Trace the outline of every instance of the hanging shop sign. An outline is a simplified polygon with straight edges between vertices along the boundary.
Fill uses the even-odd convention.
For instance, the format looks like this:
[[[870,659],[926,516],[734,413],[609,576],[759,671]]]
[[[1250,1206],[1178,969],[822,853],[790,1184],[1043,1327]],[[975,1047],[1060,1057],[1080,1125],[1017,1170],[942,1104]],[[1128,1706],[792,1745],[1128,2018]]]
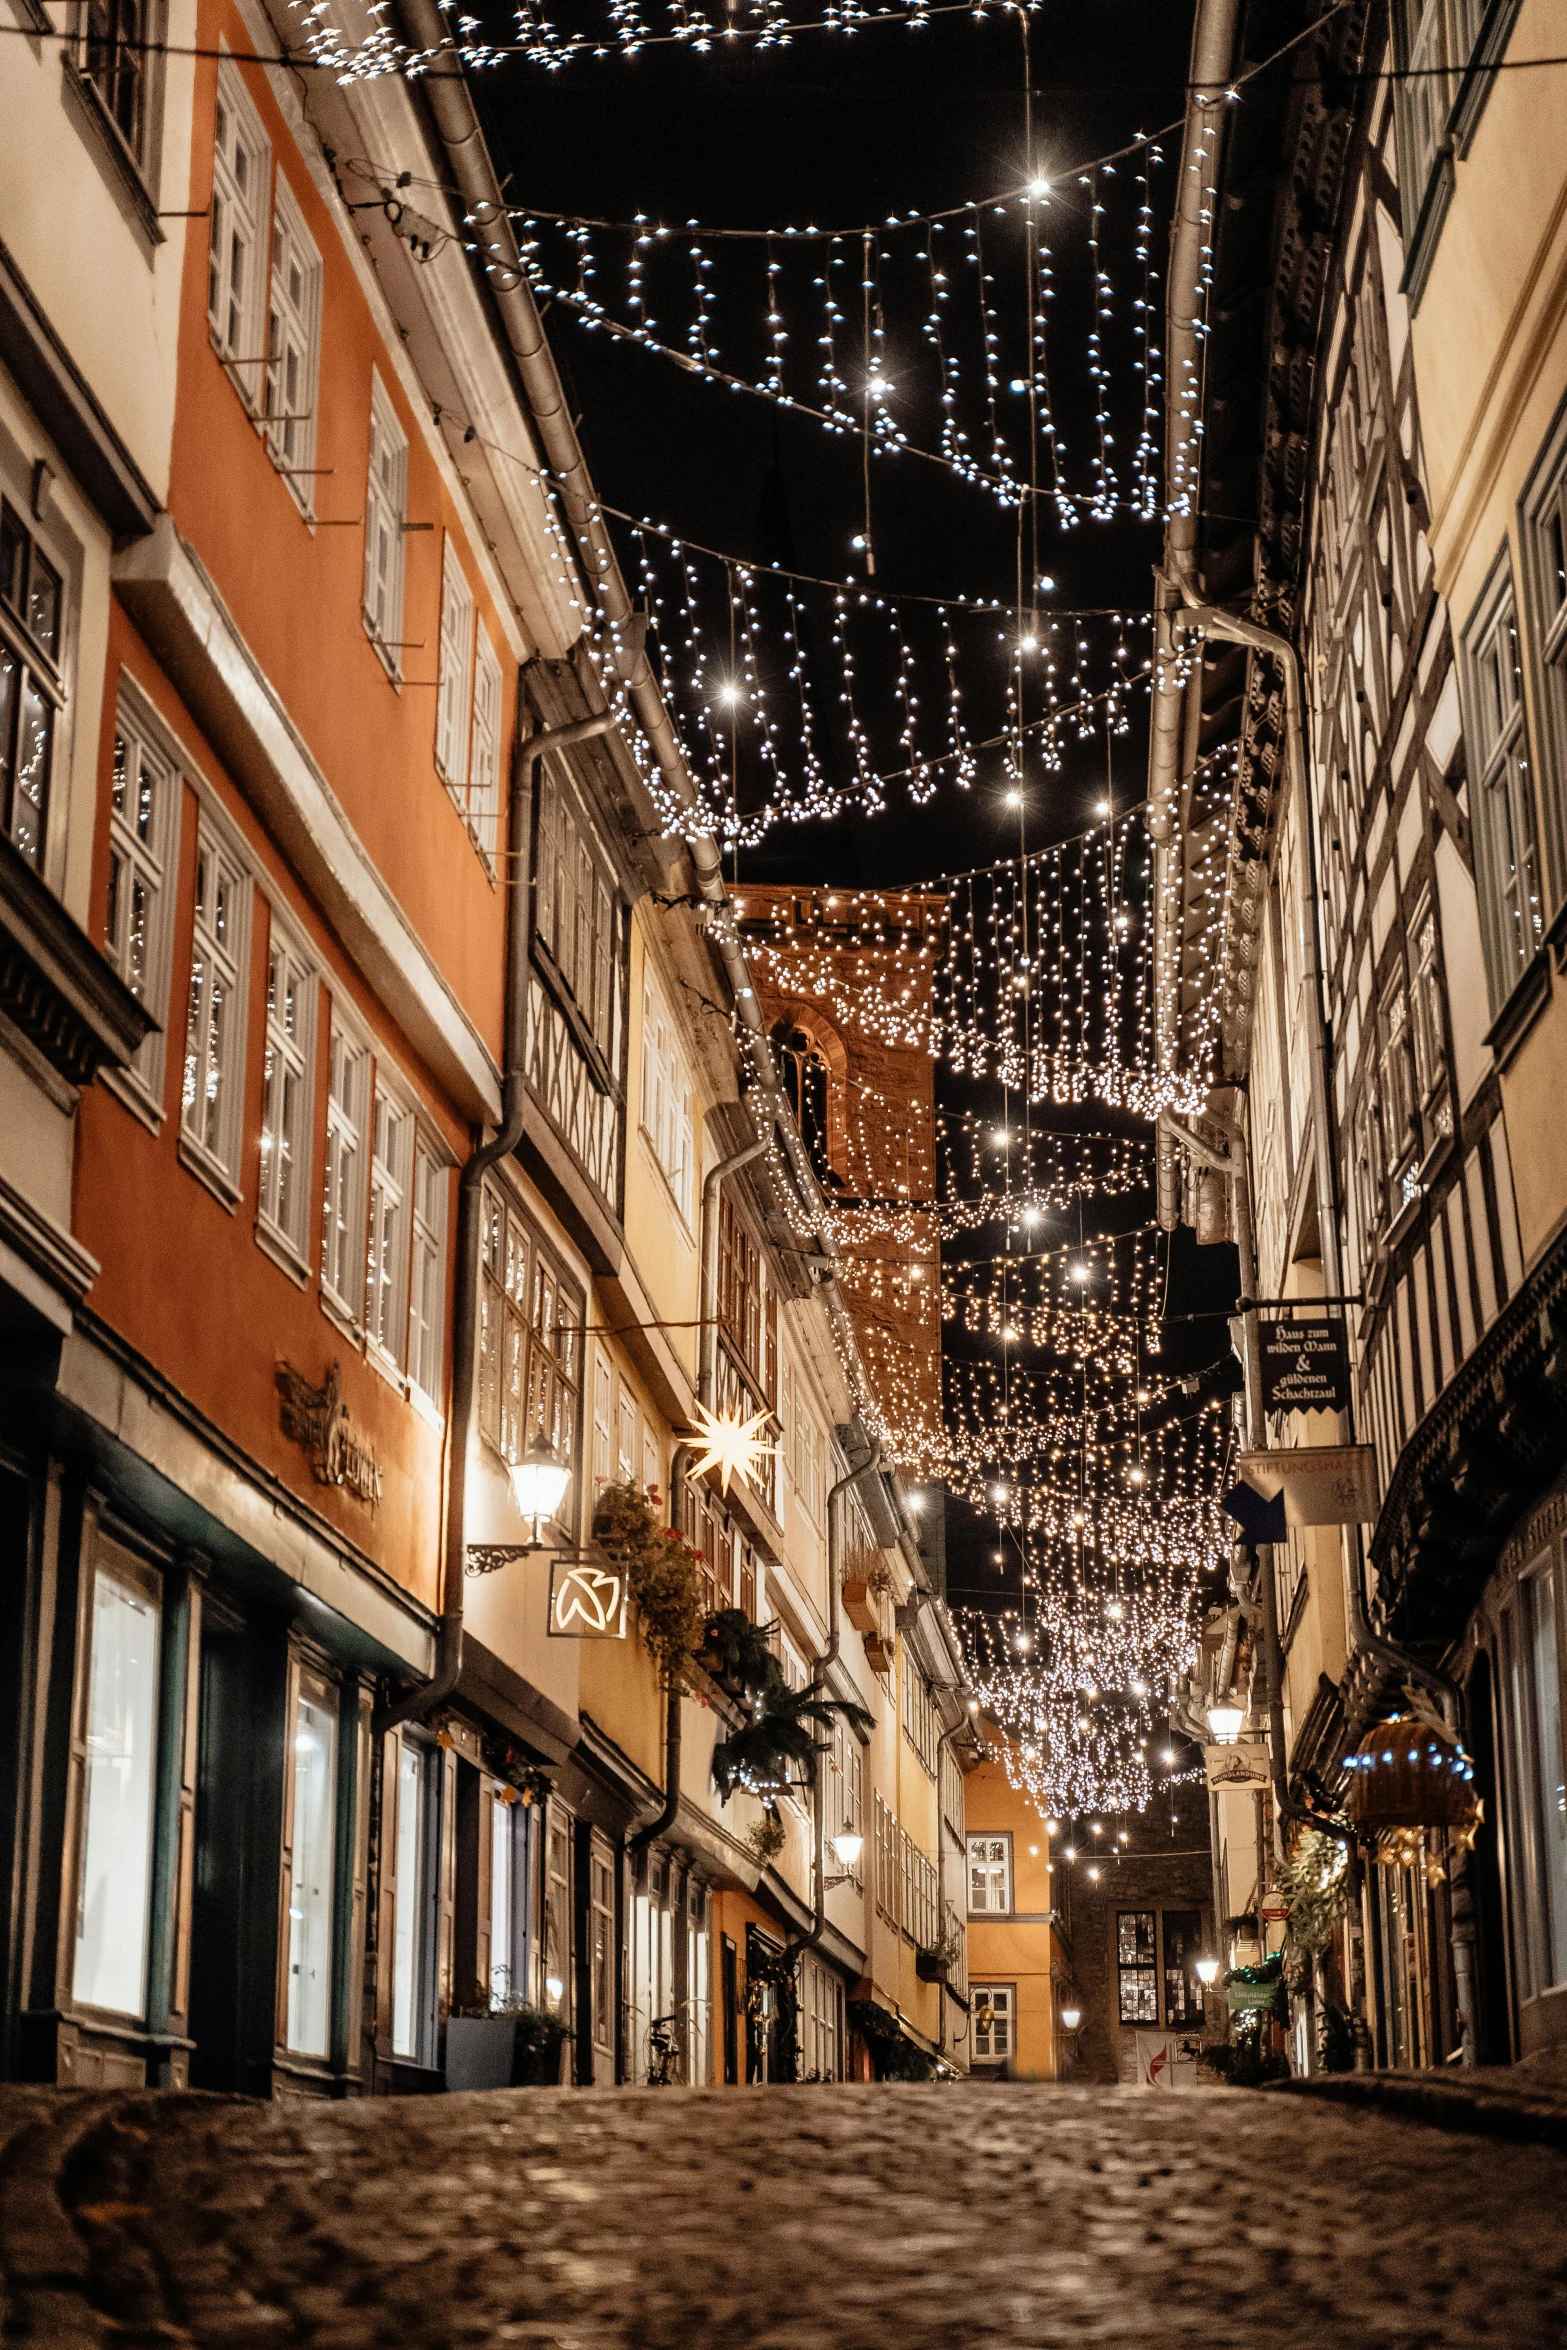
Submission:
[[[1261,1739],[1228,1745],[1205,1744],[1203,1750],[1206,1781],[1210,1789],[1238,1791],[1266,1788],[1270,1783],[1270,1767],[1266,1745]]]
[[[1374,1523],[1380,1507],[1374,1449],[1368,1446],[1303,1447],[1240,1454],[1238,1464],[1243,1483],[1271,1504],[1281,1498],[1288,1527]]]
[[[550,1636],[580,1639],[620,1639],[625,1637],[628,1593],[627,1577],[613,1566],[594,1560],[572,1560],[552,1559],[547,1630]]]
[[[1334,1319],[1310,1321],[1262,1320],[1257,1324],[1263,1408],[1268,1411],[1343,1410],[1349,1403],[1349,1365],[1343,1321]]]

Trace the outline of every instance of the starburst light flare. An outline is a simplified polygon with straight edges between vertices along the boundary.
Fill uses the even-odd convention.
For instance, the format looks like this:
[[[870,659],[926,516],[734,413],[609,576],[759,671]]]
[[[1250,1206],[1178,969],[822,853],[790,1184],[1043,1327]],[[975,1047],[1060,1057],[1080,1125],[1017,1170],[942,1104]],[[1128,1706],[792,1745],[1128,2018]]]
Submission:
[[[719,1470],[721,1492],[727,1496],[732,1477],[737,1474],[753,1484],[761,1461],[776,1454],[777,1446],[758,1433],[768,1425],[772,1415],[765,1410],[749,1418],[715,1413],[706,1406],[697,1405],[697,1441],[705,1447],[700,1457],[692,1461],[690,1474],[701,1475],[714,1468]]]

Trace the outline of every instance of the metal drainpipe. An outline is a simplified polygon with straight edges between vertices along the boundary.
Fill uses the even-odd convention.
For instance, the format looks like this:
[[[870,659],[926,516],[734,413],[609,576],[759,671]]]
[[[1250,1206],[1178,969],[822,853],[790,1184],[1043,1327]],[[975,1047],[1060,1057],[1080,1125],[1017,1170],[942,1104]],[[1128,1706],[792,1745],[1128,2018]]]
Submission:
[[[841,1650],[842,1499],[850,1488],[881,1469],[881,1444],[873,1440],[871,1453],[862,1465],[848,1472],[830,1488],[827,1500],[828,1550],[828,1643],[816,1661],[813,1678],[824,1681]],[[818,1746],[813,1788],[815,1896],[812,1927],[803,1935],[788,1942],[784,1956],[790,1963],[818,1944],[826,1924],[825,1847],[825,1787],[826,1749]]]
[[[1179,901],[1181,857],[1176,800],[1188,691],[1158,690],[1179,652],[1172,617],[1177,601],[1176,581],[1192,577],[1197,551],[1201,448],[1201,397],[1207,340],[1199,331],[1204,292],[1203,245],[1211,240],[1205,164],[1216,163],[1216,134],[1227,110],[1226,88],[1234,57],[1239,0],[1201,0],[1194,21],[1180,183],[1167,272],[1166,363],[1166,519],[1163,570],[1156,591],[1155,687],[1150,718],[1148,818],[1155,859],[1155,996],[1156,1066],[1173,1070],[1179,1046]],[[1173,1164],[1161,1155],[1157,1162],[1159,1223],[1173,1230],[1180,1211]]]
[[[666,1693],[664,1799],[660,1812],[628,1840],[627,1855],[634,1861],[675,1822],[679,1807],[682,1742],[682,1693],[677,1686]],[[685,1483],[685,1466],[690,1447],[678,1442],[671,1457],[670,1504],[670,1525],[678,1533],[682,1524]]]
[[[462,1669],[467,1473],[474,1418],[483,1175],[515,1150],[524,1132],[527,1035],[527,979],[531,886],[530,810],[535,776],[543,754],[602,734],[617,721],[608,711],[518,739],[513,758],[508,811],[508,838],[512,860],[506,936],[506,988],[501,1126],[491,1141],[472,1150],[459,1175],[453,1318],[452,1402],[448,1430],[446,1509],[442,1604],[433,1677],[374,1712],[371,1733],[378,1737],[410,1720],[422,1720],[453,1693]]]

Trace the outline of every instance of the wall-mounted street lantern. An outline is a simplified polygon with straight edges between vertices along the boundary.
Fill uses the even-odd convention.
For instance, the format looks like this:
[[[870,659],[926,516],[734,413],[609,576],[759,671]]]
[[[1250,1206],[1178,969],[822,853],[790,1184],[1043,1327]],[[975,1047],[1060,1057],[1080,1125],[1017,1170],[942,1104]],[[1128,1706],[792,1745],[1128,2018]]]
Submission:
[[[1195,1969],[1199,1979],[1205,1989],[1211,1988],[1216,1981],[1220,1970],[1220,1962],[1216,1957],[1204,1956],[1197,1959],[1195,1963]]]
[[[531,1527],[532,1539],[524,1544],[468,1544],[465,1569],[470,1576],[486,1575],[542,1549],[541,1525],[555,1517],[564,1500],[571,1473],[568,1465],[561,1462],[548,1441],[541,1436],[535,1438],[520,1460],[510,1465],[510,1475],[518,1510]]]
[[[1082,2021],[1082,2011],[1079,2005],[1071,2004],[1061,2008],[1061,2021],[1066,2031],[1074,2033],[1079,2029]]]
[[[830,1848],[839,1865],[840,1873],[825,1876],[824,1888],[830,1889],[851,1879],[861,1856],[864,1838],[857,1834],[843,1832],[829,1839]]]
[[[1207,1710],[1207,1722],[1215,1742],[1221,1745],[1234,1745],[1238,1740],[1245,1721],[1245,1709],[1229,1703],[1211,1705]]]

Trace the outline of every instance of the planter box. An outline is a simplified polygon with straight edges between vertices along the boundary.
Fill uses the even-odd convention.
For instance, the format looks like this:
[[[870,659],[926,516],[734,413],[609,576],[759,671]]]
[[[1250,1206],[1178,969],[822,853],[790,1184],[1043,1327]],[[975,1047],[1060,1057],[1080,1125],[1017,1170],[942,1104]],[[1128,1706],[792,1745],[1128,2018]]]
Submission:
[[[916,1952],[916,1973],[919,1980],[927,1982],[946,1983],[950,1963],[932,1951],[920,1950]]]
[[[445,2079],[448,2091],[507,2088],[512,2084],[516,2042],[516,2018],[510,2014],[450,2018],[447,2025]]]
[[[877,1598],[866,1580],[845,1580],[842,1586],[842,1603],[844,1613],[850,1623],[863,1634],[879,1635],[881,1626]]]
[[[867,1660],[876,1673],[884,1674],[890,1671],[893,1660],[893,1644],[876,1633],[865,1637],[864,1647]]]

